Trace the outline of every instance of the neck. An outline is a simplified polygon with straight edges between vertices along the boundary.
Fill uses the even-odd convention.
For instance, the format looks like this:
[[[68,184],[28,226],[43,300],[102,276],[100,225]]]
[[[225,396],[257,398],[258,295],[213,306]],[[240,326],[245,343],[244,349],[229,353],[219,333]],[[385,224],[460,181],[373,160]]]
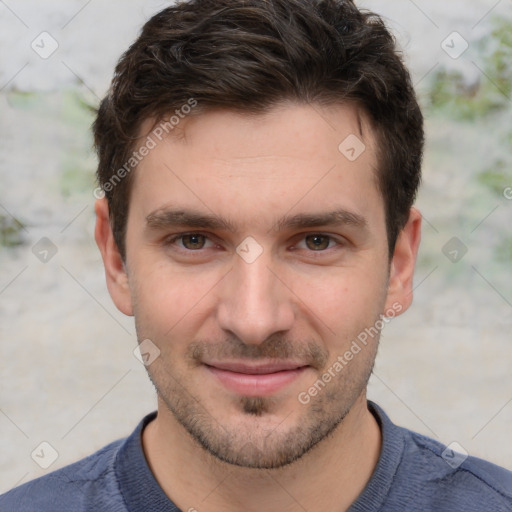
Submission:
[[[168,497],[181,509],[186,511],[229,512],[243,510],[261,510],[287,512],[307,510],[311,512],[329,510],[344,512],[357,498],[368,482],[377,463],[381,446],[381,434],[377,422],[367,407],[366,398],[363,393],[356,401],[343,421],[332,434],[320,442],[299,460],[282,468],[268,470],[238,467],[218,460],[204,450],[175,419],[171,413],[160,400],[157,418],[147,426],[143,433],[143,446],[149,465],[159,484]]]

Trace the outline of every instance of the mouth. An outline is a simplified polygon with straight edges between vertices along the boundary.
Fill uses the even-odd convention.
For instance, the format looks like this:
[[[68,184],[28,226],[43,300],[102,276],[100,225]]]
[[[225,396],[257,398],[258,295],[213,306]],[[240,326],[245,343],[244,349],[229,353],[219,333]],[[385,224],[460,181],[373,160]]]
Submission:
[[[286,361],[270,361],[250,364],[245,362],[237,361],[230,362],[214,362],[204,363],[205,369],[227,389],[238,394],[248,396],[267,396],[273,394],[289,385],[305,373],[311,367],[300,362]]]

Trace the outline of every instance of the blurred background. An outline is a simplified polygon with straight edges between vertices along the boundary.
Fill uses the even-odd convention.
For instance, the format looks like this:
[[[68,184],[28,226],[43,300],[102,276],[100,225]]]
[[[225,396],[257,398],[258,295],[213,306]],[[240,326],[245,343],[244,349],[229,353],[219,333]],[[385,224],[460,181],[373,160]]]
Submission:
[[[106,92],[118,57],[132,42],[146,19],[171,2],[151,0],[0,0],[0,493],[80,458],[131,432],[142,416],[156,408],[156,400],[144,368],[133,353],[137,345],[133,321],[116,311],[106,290],[101,260],[93,239],[95,166],[90,129],[94,108]],[[414,307],[385,328],[368,396],[383,406],[394,422],[448,443],[457,442],[465,451],[512,469],[512,0],[404,0],[356,2],[383,15],[396,37],[412,73],[426,119],[427,137],[423,186],[417,202],[424,217],[423,240],[416,272]]]

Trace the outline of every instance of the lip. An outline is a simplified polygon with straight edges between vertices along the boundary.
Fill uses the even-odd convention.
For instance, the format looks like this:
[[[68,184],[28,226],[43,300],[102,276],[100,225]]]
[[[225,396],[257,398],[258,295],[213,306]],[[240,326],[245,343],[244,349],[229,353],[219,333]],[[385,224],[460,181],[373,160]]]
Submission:
[[[204,365],[207,371],[211,373],[226,388],[238,394],[248,396],[267,396],[275,393],[290,384],[304,373],[310,367],[298,362],[284,361],[280,362],[273,361],[256,364],[250,364],[243,362],[212,362]]]

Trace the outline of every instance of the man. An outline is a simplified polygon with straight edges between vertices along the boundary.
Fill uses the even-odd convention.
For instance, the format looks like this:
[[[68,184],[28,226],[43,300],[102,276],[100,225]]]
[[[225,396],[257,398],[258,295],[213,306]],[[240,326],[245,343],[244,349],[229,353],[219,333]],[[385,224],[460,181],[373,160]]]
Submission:
[[[411,305],[413,271],[420,238],[421,215],[413,206],[419,181],[423,141],[423,121],[408,74],[382,21],[371,13],[361,13],[350,0],[191,0],[166,9],[152,18],[118,64],[111,89],[99,108],[94,130],[99,160],[98,179],[105,196],[96,202],[96,239],[104,261],[108,289],[118,309],[134,317],[147,370],[158,394],[158,412],[145,418],[129,438],[114,442],[88,458],[18,488],[0,498],[1,511],[53,511],[311,511],[512,511],[512,473],[471,456],[463,460],[438,442],[393,425],[381,409],[366,399],[366,386],[372,370],[382,326]]]

